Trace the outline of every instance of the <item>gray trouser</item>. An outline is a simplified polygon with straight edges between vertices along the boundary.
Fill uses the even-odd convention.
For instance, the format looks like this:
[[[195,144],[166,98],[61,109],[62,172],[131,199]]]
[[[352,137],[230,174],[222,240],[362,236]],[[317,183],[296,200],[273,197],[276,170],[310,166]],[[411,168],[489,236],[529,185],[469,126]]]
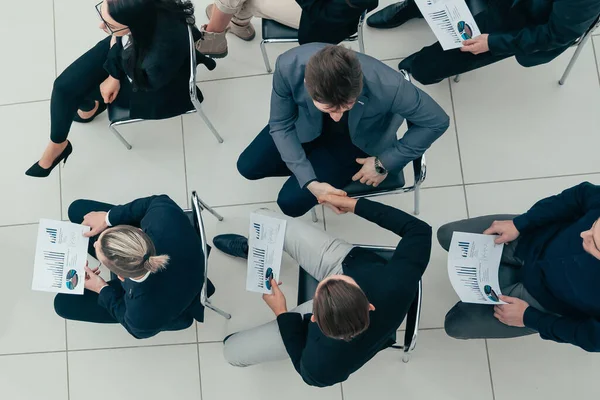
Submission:
[[[259,209],[258,213],[285,220],[287,221],[284,243],[284,251],[292,257],[306,272],[319,281],[329,276],[342,273],[342,262],[354,246],[340,239],[335,238],[311,224],[284,215],[267,209]],[[247,366],[269,361],[275,361],[285,359],[288,355],[279,332],[277,321],[274,320],[260,326],[233,334],[224,343],[224,357],[231,364],[235,366]],[[304,314],[312,312],[312,299],[289,311]]]
[[[444,328],[449,336],[459,339],[504,338],[523,336],[537,332],[526,327],[522,328],[508,326],[497,320],[494,316],[493,306],[489,305],[458,302],[447,314],[445,318]],[[538,301],[529,294],[522,284],[522,271],[523,261],[514,255],[519,239],[506,245],[503,251],[499,272],[499,282],[502,294],[522,299],[534,308],[545,311]],[[488,228],[495,220],[512,220],[516,215],[490,215],[450,223],[440,227],[437,233],[439,243],[445,250],[449,249],[453,231],[476,233],[481,233]]]

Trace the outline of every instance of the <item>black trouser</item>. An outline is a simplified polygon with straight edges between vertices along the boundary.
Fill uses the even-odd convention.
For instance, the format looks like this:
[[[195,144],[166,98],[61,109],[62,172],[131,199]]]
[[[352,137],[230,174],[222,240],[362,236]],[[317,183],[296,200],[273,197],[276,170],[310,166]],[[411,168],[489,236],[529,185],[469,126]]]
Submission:
[[[96,101],[103,102],[99,86],[109,76],[104,66],[110,46],[110,36],[101,41],[66,68],[55,80],[51,97],[51,141],[55,143],[61,143],[66,140],[72,124],[74,116],[78,109],[89,111],[93,109]],[[126,78],[121,81],[121,87],[115,103],[129,108],[129,96],[131,89],[130,81]]]
[[[119,322],[108,313],[106,309],[98,305],[98,294],[89,290],[85,289],[83,296],[67,294],[57,294],[54,301],[54,307],[57,314],[65,319],[98,323],[115,323]],[[68,212],[70,222],[81,224],[86,214],[93,211],[109,211],[114,205],[88,200],[77,200],[70,205]],[[99,235],[91,238],[89,242],[88,253],[96,258],[94,244],[97,240]],[[118,288],[122,283],[117,279],[113,279],[107,283]],[[96,266],[90,266],[91,269]]]
[[[317,199],[308,189],[300,187],[298,182],[284,162],[269,132],[269,125],[267,125],[242,153],[239,158],[237,164],[238,171],[246,178],[252,180],[262,179],[266,177],[291,176],[284,184],[278,195],[277,202],[283,213],[289,216],[296,217],[303,215],[317,204]],[[356,158],[368,157],[368,155],[354,145],[348,135],[337,135],[324,132],[321,136],[311,142],[302,145],[319,181],[328,183],[337,188],[341,189],[351,181],[353,176],[362,166],[356,162]]]
[[[423,84],[435,84],[447,78],[486,66],[512,56],[512,54],[504,55],[493,55],[490,51],[476,55],[456,49],[444,51],[440,43],[436,42],[432,45],[424,48],[403,60],[398,67],[409,71],[416,80]],[[526,25],[523,16],[510,12],[510,1],[502,2],[490,2],[490,9],[478,13],[474,18],[482,33],[488,33],[503,32],[521,29]]]

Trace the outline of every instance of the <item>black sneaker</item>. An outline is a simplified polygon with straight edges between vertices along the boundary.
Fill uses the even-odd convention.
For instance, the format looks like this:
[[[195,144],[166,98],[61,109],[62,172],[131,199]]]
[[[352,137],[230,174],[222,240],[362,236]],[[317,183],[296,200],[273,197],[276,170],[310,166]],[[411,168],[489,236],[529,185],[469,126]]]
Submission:
[[[222,252],[231,256],[236,257],[247,259],[248,255],[248,239],[240,235],[234,234],[222,234],[224,235],[219,235],[213,238],[213,243],[216,248]]]
[[[367,18],[367,25],[374,28],[381,29],[389,29],[397,27],[414,18],[423,18],[419,9],[414,0],[405,0],[386,7]]]

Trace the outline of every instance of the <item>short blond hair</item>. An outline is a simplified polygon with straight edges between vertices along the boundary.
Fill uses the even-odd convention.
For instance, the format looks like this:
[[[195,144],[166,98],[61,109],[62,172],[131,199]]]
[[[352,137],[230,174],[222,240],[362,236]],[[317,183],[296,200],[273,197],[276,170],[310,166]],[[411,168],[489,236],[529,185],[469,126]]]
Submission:
[[[170,259],[168,255],[157,255],[154,244],[149,236],[141,230],[135,227],[127,225],[120,225],[107,230],[100,236],[99,241],[100,250],[102,254],[108,261],[107,268],[121,277],[126,278],[137,278],[144,275],[148,272],[155,273],[165,269]]]

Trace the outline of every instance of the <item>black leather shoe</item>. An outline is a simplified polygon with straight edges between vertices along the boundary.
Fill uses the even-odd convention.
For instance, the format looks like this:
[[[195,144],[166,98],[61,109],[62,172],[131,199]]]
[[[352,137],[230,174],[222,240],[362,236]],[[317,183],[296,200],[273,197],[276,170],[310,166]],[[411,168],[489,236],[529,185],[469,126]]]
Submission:
[[[107,105],[103,103],[99,103],[98,107],[95,113],[90,117],[86,119],[81,118],[77,111],[75,114],[73,121],[81,123],[87,123],[92,122],[95,118],[97,116],[103,112],[107,109]]]
[[[222,252],[231,256],[236,257],[247,259],[248,255],[248,239],[240,235],[234,234],[222,234],[224,235],[219,235],[213,238],[213,243],[216,248]]]
[[[389,29],[397,27],[414,18],[423,18],[414,0],[405,0],[386,7],[367,18],[367,25],[374,28],[381,29]]]
[[[72,152],[72,146],[69,141],[67,145],[63,151],[53,162],[50,168],[46,169],[40,166],[38,161],[28,169],[25,174],[32,177],[38,177],[40,178],[49,176],[51,172],[60,162],[64,160],[65,165],[68,158]]]

